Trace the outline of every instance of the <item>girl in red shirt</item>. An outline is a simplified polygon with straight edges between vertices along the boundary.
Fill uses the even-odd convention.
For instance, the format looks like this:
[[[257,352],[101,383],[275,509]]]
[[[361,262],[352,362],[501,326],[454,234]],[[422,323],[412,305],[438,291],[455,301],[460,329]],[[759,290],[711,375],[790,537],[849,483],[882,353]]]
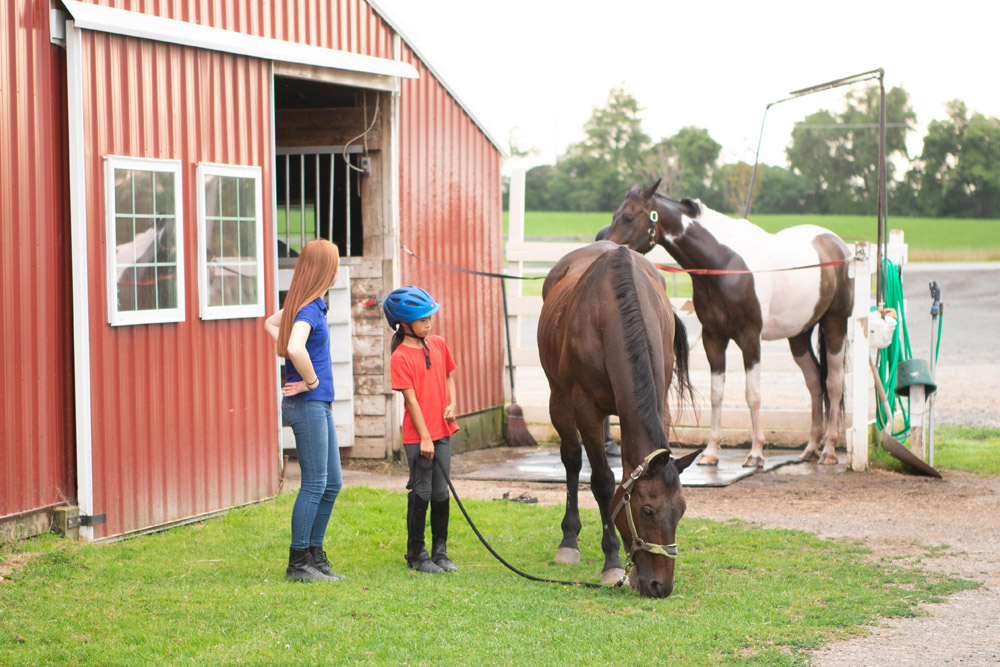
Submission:
[[[444,338],[430,335],[433,316],[441,308],[427,292],[418,287],[406,286],[393,291],[384,301],[383,308],[388,324],[396,330],[391,345],[390,373],[392,389],[402,392],[405,404],[402,432],[402,440],[409,465],[407,527],[408,534],[406,560],[410,567],[421,572],[438,573],[458,570],[446,553],[450,503],[446,477],[450,475],[450,435],[457,431],[454,373],[456,366]],[[427,506],[431,509],[432,550],[428,555],[424,540]],[[433,465],[436,458],[441,467]]]

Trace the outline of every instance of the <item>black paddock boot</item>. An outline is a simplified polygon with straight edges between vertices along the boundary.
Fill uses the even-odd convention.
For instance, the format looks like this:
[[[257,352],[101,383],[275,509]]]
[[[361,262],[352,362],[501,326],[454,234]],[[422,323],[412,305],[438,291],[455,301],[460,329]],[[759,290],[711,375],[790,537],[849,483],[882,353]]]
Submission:
[[[428,501],[420,499],[411,491],[408,496],[407,532],[408,532],[406,560],[410,568],[425,573],[441,573],[444,571],[432,561],[425,548],[424,539]]]
[[[327,558],[322,546],[310,546],[308,549],[313,567],[331,580],[336,581],[347,578],[342,575],[337,574],[332,568]]]
[[[446,551],[450,505],[450,500],[446,499],[442,501],[431,501],[431,513],[432,547],[431,558],[434,563],[445,572],[454,572],[459,569],[449,558]]]
[[[311,554],[308,549],[300,549],[290,548],[289,562],[286,571],[286,579],[296,581],[308,582],[315,581],[332,581],[333,579],[325,575],[313,566]]]

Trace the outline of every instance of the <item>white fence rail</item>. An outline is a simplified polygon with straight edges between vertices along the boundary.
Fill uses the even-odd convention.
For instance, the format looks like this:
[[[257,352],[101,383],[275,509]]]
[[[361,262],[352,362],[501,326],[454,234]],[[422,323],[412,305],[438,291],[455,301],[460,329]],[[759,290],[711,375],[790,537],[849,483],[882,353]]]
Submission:
[[[856,256],[849,269],[855,281],[855,307],[849,327],[845,406],[846,439],[849,465],[856,470],[866,469],[869,426],[874,416],[873,382],[868,369],[868,317],[871,301],[871,277],[875,261],[866,242],[856,244]],[[510,326],[515,397],[537,438],[557,439],[548,414],[548,384],[540,367],[535,331],[542,304],[541,296],[523,296],[522,280],[508,280],[508,322]],[[762,424],[768,443],[798,446],[808,440],[811,416],[810,398],[800,371],[793,361],[786,341],[762,341]],[[671,415],[677,441],[693,444],[706,442],[711,415],[709,366],[700,339],[700,326],[688,298],[673,298],[672,302],[687,330],[690,346],[690,374],[695,393],[695,405]],[[511,180],[510,210],[506,254],[507,274],[523,276],[526,268],[543,273],[563,255],[587,244],[559,243],[530,243],[524,241],[523,172],[515,172]],[[727,350],[727,369],[722,419],[724,444],[737,444],[751,439],[750,415],[745,400],[745,380],[742,355],[734,343]],[[646,256],[658,264],[677,264],[662,248],[657,247]],[[905,259],[905,247],[899,234],[893,238],[899,249],[889,255]]]

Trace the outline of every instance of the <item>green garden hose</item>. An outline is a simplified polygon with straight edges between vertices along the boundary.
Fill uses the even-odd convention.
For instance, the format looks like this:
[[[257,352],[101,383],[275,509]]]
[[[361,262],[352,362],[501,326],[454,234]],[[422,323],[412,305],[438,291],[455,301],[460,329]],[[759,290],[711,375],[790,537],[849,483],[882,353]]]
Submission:
[[[885,415],[881,404],[876,404],[876,421],[879,431],[883,429],[886,423],[893,424],[897,407],[903,418],[902,428],[898,432],[893,430],[891,434],[904,442],[909,433],[910,426],[909,413],[909,402],[896,394],[897,368],[900,362],[913,358],[906,324],[901,276],[898,266],[888,259],[884,259],[882,268],[885,288],[885,307],[894,309],[897,315],[897,326],[893,334],[893,339],[889,346],[880,350],[878,369],[882,383],[889,395],[889,403],[892,414]]]

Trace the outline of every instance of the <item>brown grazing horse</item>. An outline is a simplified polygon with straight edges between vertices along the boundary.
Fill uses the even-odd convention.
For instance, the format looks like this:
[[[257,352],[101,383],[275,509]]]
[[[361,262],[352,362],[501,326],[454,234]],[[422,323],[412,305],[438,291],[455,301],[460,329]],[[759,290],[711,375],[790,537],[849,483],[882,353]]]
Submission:
[[[721,410],[725,377],[725,353],[730,339],[742,350],[746,381],[746,399],[752,415],[752,447],[744,467],[763,467],[763,431],[760,421],[760,340],[788,339],[794,359],[801,370],[811,396],[812,422],[809,441],[800,459],[831,464],[837,463],[835,448],[840,436],[844,383],[847,324],[853,308],[853,286],[848,274],[849,248],[835,233],[815,225],[798,225],[772,235],[746,220],[739,220],[720,214],[689,198],[676,200],[657,193],[658,181],[643,190],[634,185],[615,214],[606,238],[643,253],[660,243],[685,270],[722,270],[731,272],[718,274],[692,273],[694,307],[702,327],[703,344],[711,369],[711,424],[708,445],[699,465],[716,465],[721,435]],[[814,354],[811,339],[814,327],[819,326],[819,355]]]
[[[592,469],[591,486],[600,510],[603,528],[602,547],[605,557],[601,583],[615,584],[626,575],[619,558],[619,542],[613,527],[617,525],[627,546],[627,558],[635,562],[629,583],[644,596],[667,597],[673,589],[676,527],[686,508],[679,476],[700,451],[676,460],[671,457],[667,436],[670,420],[666,394],[676,368],[680,396],[691,391],[687,371],[688,349],[685,329],[671,309],[663,277],[647,259],[626,248],[603,240],[565,255],[550,271],[543,286],[544,303],[538,323],[538,352],[550,386],[550,418],[561,438],[561,456],[567,479],[566,511],[562,523],[563,537],[556,555],[556,562],[580,562],[577,537],[581,528],[577,502],[582,456],[579,432]],[[605,456],[602,422],[611,413],[621,417],[623,482],[616,492],[614,475]]]

